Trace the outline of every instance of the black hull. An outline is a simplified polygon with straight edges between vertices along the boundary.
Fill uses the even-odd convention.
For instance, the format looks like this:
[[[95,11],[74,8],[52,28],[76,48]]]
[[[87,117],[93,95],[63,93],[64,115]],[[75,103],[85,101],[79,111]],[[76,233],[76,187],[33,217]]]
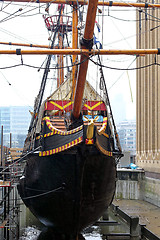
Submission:
[[[56,232],[67,234],[75,235],[83,229],[97,220],[101,216],[103,212],[111,203],[115,192],[116,170],[115,161],[114,157],[104,155],[97,149],[95,145],[87,146],[83,143],[63,152],[48,156],[40,157],[36,154],[29,155],[27,158],[27,163],[25,168],[24,175],[21,179],[18,189],[22,199],[26,205],[39,220],[46,226],[54,228]]]

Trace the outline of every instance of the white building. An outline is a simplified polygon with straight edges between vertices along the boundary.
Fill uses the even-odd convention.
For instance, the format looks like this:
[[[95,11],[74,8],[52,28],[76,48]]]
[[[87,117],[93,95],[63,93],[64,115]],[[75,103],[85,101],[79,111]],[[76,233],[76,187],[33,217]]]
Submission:
[[[120,122],[117,126],[117,129],[119,136],[122,149],[122,151],[125,151],[130,152],[131,156],[135,156],[136,154],[136,121],[122,121],[124,122]]]

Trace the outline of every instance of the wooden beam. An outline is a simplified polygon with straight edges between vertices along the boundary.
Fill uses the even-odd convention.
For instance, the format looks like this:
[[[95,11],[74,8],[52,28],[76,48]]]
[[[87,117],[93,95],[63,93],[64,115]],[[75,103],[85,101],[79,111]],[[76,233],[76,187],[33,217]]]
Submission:
[[[125,2],[118,2],[106,1],[108,2],[99,1],[98,4],[100,6],[110,6],[127,7],[134,7],[151,8],[160,8],[160,4],[155,4],[147,3],[141,3]],[[5,2],[22,2],[39,3],[47,3],[64,4],[69,4],[67,5],[77,4],[77,0],[71,0],[73,1],[67,0],[37,0],[32,1],[28,0],[2,0]],[[79,5],[87,5],[88,3],[88,1],[83,0],[79,0]]]
[[[55,49],[37,50],[27,50],[17,49],[15,50],[0,50],[0,54],[4,54],[28,55],[89,55],[112,55],[143,55],[141,56],[148,54],[160,54],[160,50],[158,49],[140,49],[130,50],[124,49],[125,50],[109,49],[107,50],[103,49],[99,50],[95,49],[97,50],[90,49],[92,50],[84,49]]]
[[[19,43],[5,42],[0,42],[1,45],[7,45],[18,46],[33,47],[42,48],[46,48],[50,49],[52,47],[48,45],[43,45],[31,44]],[[72,49],[69,47],[64,47],[64,49]],[[56,46],[52,49],[58,49],[58,46]]]

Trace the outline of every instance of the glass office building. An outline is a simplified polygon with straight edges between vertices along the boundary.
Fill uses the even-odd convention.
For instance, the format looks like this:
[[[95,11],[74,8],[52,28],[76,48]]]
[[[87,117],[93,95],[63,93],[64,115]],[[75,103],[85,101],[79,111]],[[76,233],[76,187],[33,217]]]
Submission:
[[[10,132],[12,137],[11,136],[12,142],[11,140],[12,146],[13,147],[19,147],[19,148],[23,147],[24,141],[26,137],[29,125],[31,118],[29,111],[31,109],[30,107],[22,106],[12,106],[10,107],[0,107],[0,126],[3,126],[3,145],[9,147],[10,145]],[[2,127],[0,128],[0,132],[1,134]],[[1,138],[0,140],[1,142]]]

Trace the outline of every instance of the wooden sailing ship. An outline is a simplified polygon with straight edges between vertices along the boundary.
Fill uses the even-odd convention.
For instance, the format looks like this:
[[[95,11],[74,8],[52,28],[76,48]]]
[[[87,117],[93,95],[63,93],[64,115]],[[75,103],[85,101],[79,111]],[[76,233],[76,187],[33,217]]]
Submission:
[[[111,2],[103,3],[96,0],[90,0],[89,3],[84,1],[79,1],[79,4],[88,4],[88,8],[85,27],[84,34],[81,40],[80,49],[78,49],[78,4],[75,0],[66,4],[73,4],[72,25],[69,18],[64,21],[63,16],[63,12],[65,1],[59,1],[59,5],[58,9],[59,13],[56,17],[56,21],[50,16],[43,16],[48,29],[54,33],[50,49],[39,51],[40,54],[49,54],[48,57],[39,93],[35,102],[34,111],[27,137],[25,143],[23,153],[26,160],[26,166],[18,188],[21,197],[25,204],[40,221],[47,226],[53,228],[56,233],[63,234],[70,239],[75,238],[82,229],[95,222],[112,202],[114,195],[116,183],[116,164],[122,153],[113,117],[102,68],[100,68],[102,82],[104,94],[103,98],[96,92],[86,79],[89,59],[91,54],[97,54],[99,63],[102,63],[98,54],[152,54],[159,53],[159,49],[149,50],[111,50],[93,49],[93,36],[97,6],[99,3],[108,6],[121,4]],[[57,89],[44,101],[42,101],[52,54],[59,55],[58,61],[59,71],[57,78]],[[67,75],[67,79],[64,82],[63,54],[72,55],[72,71]],[[63,47],[62,35],[67,32],[72,31],[72,49]],[[13,51],[0,51],[1,54],[6,53],[11,54],[15,53],[19,55],[24,54],[37,54],[36,51],[19,50]],[[134,6],[145,7],[145,4],[130,3],[125,6]],[[59,49],[55,45],[56,34],[58,35],[59,43]],[[81,55],[81,57],[77,66],[77,55]],[[150,3],[150,7],[155,6]]]
[[[34,215],[45,225],[54,229],[54,231],[69,237],[76,237],[84,228],[93,223],[100,217],[103,212],[111,203],[115,192],[116,172],[116,162],[122,155],[117,133],[116,132],[114,121],[112,115],[102,69],[101,70],[101,77],[103,82],[106,99],[100,97],[86,79],[89,57],[88,53],[81,56],[79,69],[73,64],[73,70],[64,82],[63,55],[59,56],[58,61],[59,71],[57,79],[57,88],[54,93],[42,103],[42,98],[50,62],[51,56],[49,54],[41,85],[40,91],[35,103],[33,116],[25,143],[23,153],[27,153],[26,160],[26,166],[18,188],[21,198]],[[78,44],[77,13],[77,8],[73,12],[73,20],[71,24],[68,18],[64,23],[63,16],[63,5],[58,5],[59,14],[54,22],[53,17],[44,16],[45,21],[48,29],[54,32],[51,49],[58,34],[59,46],[63,50],[62,34],[71,31],[74,33],[72,38],[73,48],[77,48]],[[93,34],[98,0],[89,3],[84,35],[81,41],[81,49],[92,49],[93,43]],[[72,59],[73,63],[77,60],[75,54]]]

